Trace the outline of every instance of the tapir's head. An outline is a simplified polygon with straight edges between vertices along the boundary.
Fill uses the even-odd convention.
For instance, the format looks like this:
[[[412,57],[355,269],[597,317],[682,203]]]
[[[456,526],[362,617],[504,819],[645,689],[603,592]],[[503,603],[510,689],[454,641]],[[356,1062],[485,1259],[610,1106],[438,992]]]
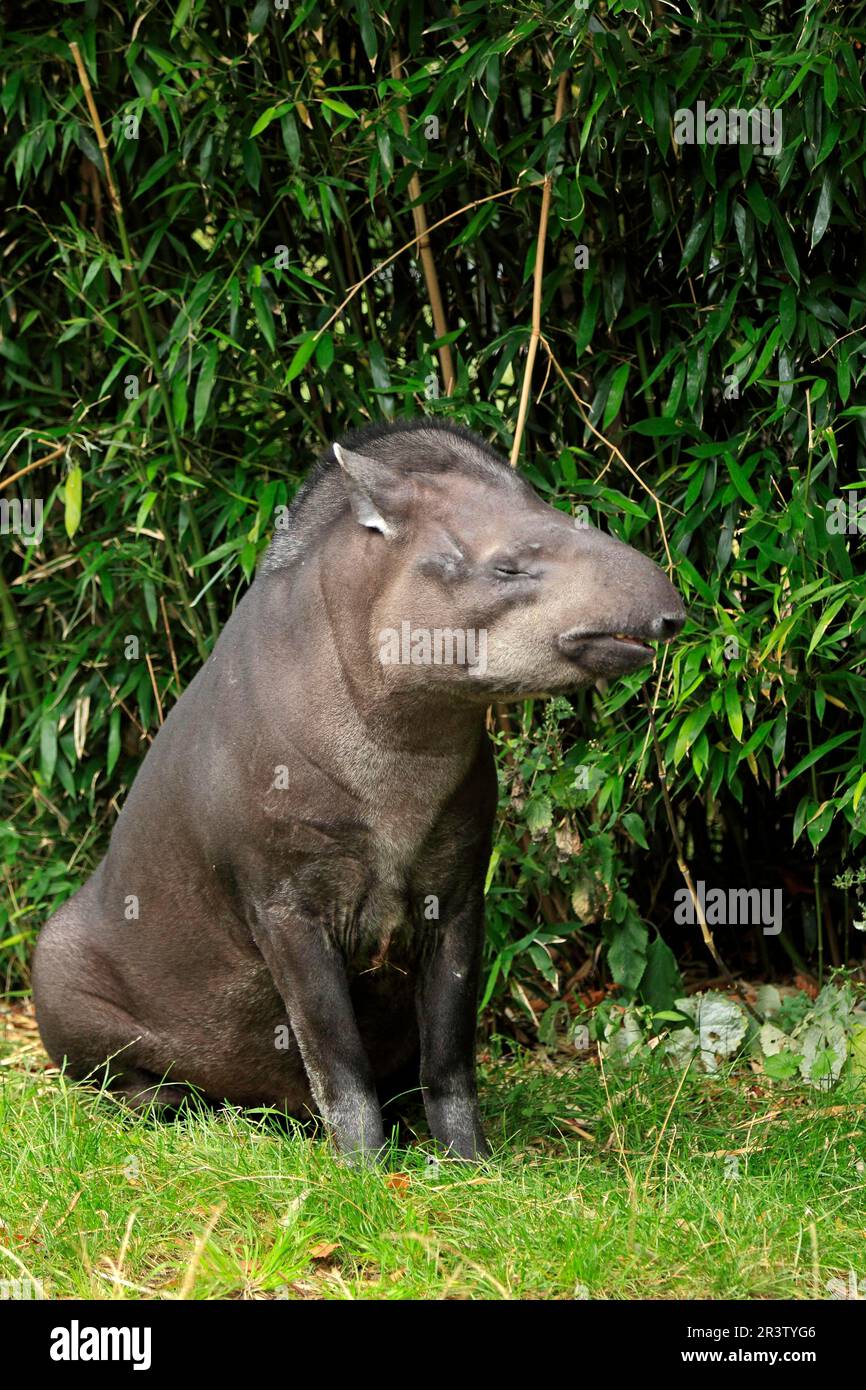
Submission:
[[[332,448],[345,498],[339,553],[363,624],[369,624],[369,651],[381,665],[381,679],[393,689],[446,684],[453,693],[479,700],[521,698],[531,694],[563,693],[598,679],[632,672],[653,659],[653,643],[666,642],[679,632],[686,615],[681,601],[661,569],[633,548],[595,529],[576,526],[570,516],[544,503],[526,482],[483,442],[465,431],[423,424],[368,431]]]

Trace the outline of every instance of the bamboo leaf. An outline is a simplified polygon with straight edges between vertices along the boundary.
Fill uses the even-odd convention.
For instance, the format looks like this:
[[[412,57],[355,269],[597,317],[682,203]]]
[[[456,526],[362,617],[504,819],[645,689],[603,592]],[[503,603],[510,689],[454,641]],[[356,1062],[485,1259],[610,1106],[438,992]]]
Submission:
[[[80,525],[82,512],[83,478],[80,466],[74,466],[67,475],[65,486],[65,497],[64,520],[65,530],[70,539],[74,536]]]

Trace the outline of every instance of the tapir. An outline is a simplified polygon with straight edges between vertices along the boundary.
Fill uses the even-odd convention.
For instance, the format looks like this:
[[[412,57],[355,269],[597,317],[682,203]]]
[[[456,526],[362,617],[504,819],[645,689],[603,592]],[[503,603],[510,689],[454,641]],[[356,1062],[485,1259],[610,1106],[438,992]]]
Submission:
[[[422,1094],[431,1136],[451,1156],[473,1160],[488,1153],[479,1112],[475,1062],[476,1015],[484,937],[483,898],[497,798],[497,776],[484,716],[491,703],[560,694],[641,668],[684,624],[684,606],[665,574],[637,550],[547,504],[486,442],[458,426],[422,419],[367,427],[330,446],[285,511],[254,580],[226,624],[212,652],[164,721],[141,764],[97,870],[44,926],[35,951],[33,987],[38,1025],[48,1054],[75,1079],[98,1078],[134,1106],[181,1103],[190,1088],[215,1102],[276,1108],[292,1117],[320,1116],[340,1151],[364,1162],[385,1145],[381,1103],[410,1077]]]

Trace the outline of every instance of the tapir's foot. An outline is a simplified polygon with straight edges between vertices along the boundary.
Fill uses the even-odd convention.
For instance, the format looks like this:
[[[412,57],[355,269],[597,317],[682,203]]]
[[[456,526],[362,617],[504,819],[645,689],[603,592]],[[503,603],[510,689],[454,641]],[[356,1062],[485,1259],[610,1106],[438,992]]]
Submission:
[[[428,1097],[426,1103],[428,1123],[433,1137],[446,1151],[446,1157],[475,1162],[483,1160],[490,1156],[490,1148],[485,1137],[476,1101],[471,1096],[457,1096],[433,1098]]]

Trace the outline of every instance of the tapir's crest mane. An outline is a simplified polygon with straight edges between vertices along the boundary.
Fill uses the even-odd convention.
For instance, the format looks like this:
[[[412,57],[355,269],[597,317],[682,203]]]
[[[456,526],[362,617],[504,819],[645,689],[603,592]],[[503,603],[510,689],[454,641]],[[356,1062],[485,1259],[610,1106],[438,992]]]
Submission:
[[[441,473],[455,471],[522,489],[524,485],[505,460],[481,438],[466,428],[444,421],[422,417],[414,420],[372,424],[351,432],[336,441],[344,448],[391,464],[406,472]],[[263,574],[283,568],[302,556],[323,526],[346,507],[345,494],[333,448],[330,444],[299,489],[276,531],[261,567]]]

